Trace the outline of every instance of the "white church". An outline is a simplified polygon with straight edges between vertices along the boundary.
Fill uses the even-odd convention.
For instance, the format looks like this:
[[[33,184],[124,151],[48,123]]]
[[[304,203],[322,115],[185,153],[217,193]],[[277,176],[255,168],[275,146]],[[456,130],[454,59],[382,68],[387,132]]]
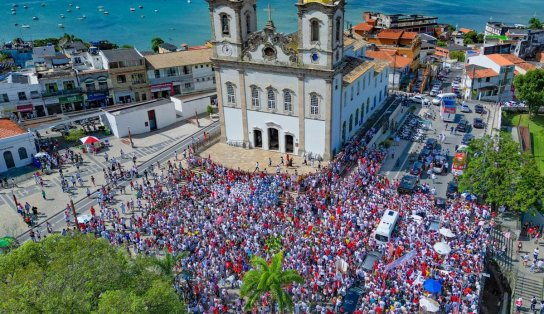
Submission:
[[[213,60],[215,69],[222,142],[232,142],[243,143],[246,148],[270,150],[299,155],[307,153],[329,160],[342,146],[384,102],[387,96],[388,65],[364,58],[367,43],[350,32],[343,32],[345,0],[300,0],[296,5],[298,12],[298,31],[290,34],[284,34],[277,31],[268,12],[269,20],[263,30],[257,31],[256,0],[208,0],[210,10],[213,38]]]

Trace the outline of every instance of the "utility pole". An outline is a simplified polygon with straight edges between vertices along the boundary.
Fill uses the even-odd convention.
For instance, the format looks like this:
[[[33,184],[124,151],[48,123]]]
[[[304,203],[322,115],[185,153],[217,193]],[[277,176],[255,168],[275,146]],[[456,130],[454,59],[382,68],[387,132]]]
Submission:
[[[79,230],[79,225],[77,216],[74,204],[72,199],[70,196],[70,204],[72,211],[73,217],[74,215],[74,219],[76,226],[77,230]]]
[[[17,210],[17,206],[18,202],[16,197],[13,192],[13,188],[12,191],[12,196],[14,201],[15,207],[16,211]]]

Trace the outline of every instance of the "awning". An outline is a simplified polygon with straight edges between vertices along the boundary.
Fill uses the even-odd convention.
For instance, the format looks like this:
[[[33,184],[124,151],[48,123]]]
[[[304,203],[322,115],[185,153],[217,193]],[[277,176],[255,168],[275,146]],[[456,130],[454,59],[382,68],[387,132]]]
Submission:
[[[106,93],[95,92],[93,93],[87,93],[87,100],[90,101],[103,100],[107,98],[108,96],[108,94]]]
[[[173,83],[162,83],[164,84],[160,84],[152,85],[150,86],[151,92],[156,92],[168,90],[172,90],[173,86]]]
[[[33,105],[31,104],[27,104],[29,105],[17,105],[17,107],[16,107],[18,112],[32,112],[33,110]]]

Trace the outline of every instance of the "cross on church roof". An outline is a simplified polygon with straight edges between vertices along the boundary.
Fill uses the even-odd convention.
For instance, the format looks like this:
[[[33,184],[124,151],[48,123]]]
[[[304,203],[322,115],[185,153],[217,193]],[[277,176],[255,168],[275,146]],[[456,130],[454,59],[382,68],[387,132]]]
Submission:
[[[264,10],[268,12],[268,21],[271,21],[272,19],[272,11],[274,11],[271,7],[270,3],[268,3],[268,5],[266,9]]]

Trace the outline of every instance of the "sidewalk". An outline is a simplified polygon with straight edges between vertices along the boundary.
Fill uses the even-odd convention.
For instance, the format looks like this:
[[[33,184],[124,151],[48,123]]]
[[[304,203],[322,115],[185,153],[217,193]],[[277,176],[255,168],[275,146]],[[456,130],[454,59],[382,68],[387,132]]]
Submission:
[[[49,175],[43,175],[45,184],[46,200],[42,199],[41,188],[32,177],[17,184],[16,188],[0,190],[0,234],[18,235],[28,230],[27,225],[16,211],[13,195],[22,206],[27,202],[32,206],[37,206],[39,213],[37,222],[42,222],[66,207],[72,197],[74,204],[87,197],[86,192],[87,187],[93,193],[105,182],[103,173],[103,169],[112,165],[104,159],[104,152],[108,153],[110,160],[114,157],[127,169],[132,165],[132,157],[137,156],[137,165],[140,165],[181,140],[188,138],[198,131],[212,122],[208,119],[200,119],[201,129],[192,123],[182,122],[168,128],[162,129],[154,132],[133,137],[134,149],[126,139],[120,139],[113,137],[107,137],[111,144],[108,149],[96,155],[88,154],[83,154],[84,161],[80,171],[84,183],[83,188],[78,185],[68,193],[62,192],[60,177],[57,170]],[[75,166],[70,163],[63,167],[64,176],[68,178],[77,171]],[[120,155],[121,148],[126,155],[126,159],[121,159]],[[95,177],[96,187],[91,183],[90,176]],[[177,154],[182,153],[181,147]]]

